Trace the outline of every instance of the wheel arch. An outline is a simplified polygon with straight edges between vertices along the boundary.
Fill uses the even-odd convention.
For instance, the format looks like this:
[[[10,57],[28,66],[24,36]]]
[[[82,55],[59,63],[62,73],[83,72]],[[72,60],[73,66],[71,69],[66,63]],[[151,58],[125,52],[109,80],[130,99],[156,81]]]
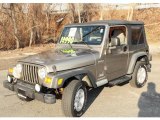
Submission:
[[[63,79],[64,78],[65,78],[63,83],[61,87],[65,87],[73,80],[79,80],[84,82],[86,86],[92,87],[96,88],[94,87],[97,87],[96,83],[96,79],[92,73],[90,71],[86,70],[75,70],[77,71],[73,71],[69,74],[64,75]]]
[[[147,58],[147,53],[145,52],[141,52],[133,54],[130,60],[130,63],[128,69],[127,74],[132,74],[134,70],[135,66],[138,60],[139,61],[145,61],[147,65],[149,63],[148,56]]]

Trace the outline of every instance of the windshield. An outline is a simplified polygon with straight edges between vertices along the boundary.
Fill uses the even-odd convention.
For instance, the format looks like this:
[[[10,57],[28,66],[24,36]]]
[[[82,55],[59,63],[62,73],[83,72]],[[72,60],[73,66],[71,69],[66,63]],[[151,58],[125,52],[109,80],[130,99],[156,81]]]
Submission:
[[[102,42],[104,34],[105,28],[105,26],[76,26],[72,27],[65,27],[62,33],[59,43],[64,44],[80,44],[95,45],[100,45]]]

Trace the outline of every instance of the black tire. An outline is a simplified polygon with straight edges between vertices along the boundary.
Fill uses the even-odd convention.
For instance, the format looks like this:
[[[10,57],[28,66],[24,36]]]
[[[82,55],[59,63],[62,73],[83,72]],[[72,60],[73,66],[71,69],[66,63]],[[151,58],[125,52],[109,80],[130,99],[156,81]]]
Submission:
[[[86,87],[83,83],[82,81],[74,80],[70,82],[66,87],[63,92],[62,99],[62,109],[65,116],[70,117],[78,117],[82,116],[86,109],[87,96],[87,92]],[[82,109],[80,111],[76,111],[76,109],[74,107],[75,98],[76,94],[81,88],[84,92],[84,103]]]
[[[135,66],[134,71],[132,75],[132,79],[130,80],[130,84],[131,86],[136,88],[140,88],[144,86],[148,79],[148,77],[147,70],[145,66],[145,62],[138,61]],[[146,76],[143,82],[142,83],[138,82],[137,76],[138,70],[142,67],[143,67],[146,73]]]

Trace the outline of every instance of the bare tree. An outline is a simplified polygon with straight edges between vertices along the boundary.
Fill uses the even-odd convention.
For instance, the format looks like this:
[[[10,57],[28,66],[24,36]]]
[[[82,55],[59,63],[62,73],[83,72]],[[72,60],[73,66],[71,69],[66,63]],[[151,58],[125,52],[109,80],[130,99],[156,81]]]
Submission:
[[[20,40],[18,36],[18,29],[16,20],[15,11],[15,4],[11,3],[10,5],[11,15],[11,19],[13,26],[14,29],[13,34],[16,41],[16,47],[17,49],[20,48]]]
[[[133,18],[134,10],[137,5],[136,3],[131,3],[130,5],[129,3],[128,15],[127,16],[127,20],[132,20]]]
[[[50,11],[51,13],[50,8],[50,4],[44,4],[44,6],[43,6],[45,10],[43,11],[45,11],[46,21],[47,32],[49,32],[50,24],[50,20],[51,16]],[[53,8],[53,5],[52,6]]]
[[[80,4],[78,2],[77,6],[77,10],[78,14],[79,23],[81,23],[81,17],[80,8]]]
[[[75,11],[76,7],[74,3],[69,3],[69,7],[70,13],[69,11],[70,16],[71,20],[70,18],[70,23],[77,21],[76,20],[76,12]]]
[[[103,4],[101,4],[99,5],[103,8],[100,9],[100,16],[99,20],[103,20],[104,7]]]
[[[16,7],[18,7],[16,4],[13,3],[9,4],[2,4],[2,10],[4,14],[8,16],[7,19],[8,17],[13,27],[13,32],[12,33],[14,37],[16,43],[16,47],[17,49],[20,48],[20,39],[18,33],[18,28],[16,14]]]
[[[39,5],[35,4],[31,4],[33,5],[30,5],[30,18],[31,16],[30,24],[30,29],[31,27],[30,33],[30,37],[29,46],[32,46],[30,45],[40,43],[41,37],[41,32],[39,26],[40,28],[40,22],[39,24],[40,20],[38,19],[40,19],[42,14],[41,13],[42,8],[42,4],[37,4]]]
[[[99,10],[100,5],[99,4],[85,3],[87,4],[83,4],[83,13],[82,11],[83,16],[82,14],[83,21],[88,22],[88,21],[97,20],[100,18],[100,8]]]

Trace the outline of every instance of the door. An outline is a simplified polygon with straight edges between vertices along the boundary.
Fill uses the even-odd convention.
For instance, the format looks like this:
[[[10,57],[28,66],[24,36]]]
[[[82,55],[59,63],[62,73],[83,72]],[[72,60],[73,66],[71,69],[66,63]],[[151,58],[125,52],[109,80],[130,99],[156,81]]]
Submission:
[[[106,60],[107,71],[106,72],[107,78],[108,80],[112,80],[116,78],[120,77],[126,74],[127,72],[128,53],[127,36],[128,32],[127,31],[127,27],[125,26],[112,26],[114,27],[110,27],[109,32],[109,39],[107,43]]]

